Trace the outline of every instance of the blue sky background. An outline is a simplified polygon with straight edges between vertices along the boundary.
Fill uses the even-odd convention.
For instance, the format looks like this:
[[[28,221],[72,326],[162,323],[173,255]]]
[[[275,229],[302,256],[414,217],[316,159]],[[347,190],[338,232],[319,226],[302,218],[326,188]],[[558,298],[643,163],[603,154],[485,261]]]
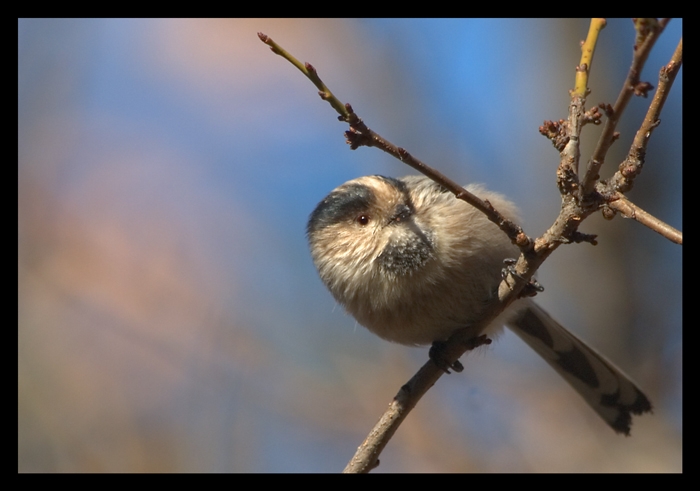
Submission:
[[[333,187],[364,174],[406,175],[413,171],[375,149],[349,150],[342,135],[346,128],[308,80],[259,41],[255,32],[265,32],[300,59],[312,63],[328,86],[377,132],[460,182],[479,182],[508,195],[521,206],[525,231],[538,236],[552,223],[561,202],[554,181],[559,154],[537,130],[544,120],[564,118],[588,20],[488,20],[448,19],[296,20],[20,19],[18,25],[18,293],[18,467],[20,471],[336,472],[342,469],[398,389],[426,360],[427,350],[392,345],[372,336],[337,306],[318,279],[308,254],[304,230],[309,212]],[[591,217],[580,230],[599,235],[599,245],[562,246],[539,271],[546,290],[537,299],[558,319],[631,374],[654,401],[654,415],[636,419],[632,439],[615,436],[542,361],[510,333],[465,360],[465,373],[442,378],[406,421],[384,453],[379,471],[677,471],[681,470],[682,248],[629,220]],[[650,142],[645,169],[629,196],[637,205],[682,230],[682,69]],[[630,64],[633,21],[611,19],[603,32],[594,58],[588,105],[615,101]],[[610,176],[623,158],[651,99],[633,98],[620,126],[621,137],[609,154],[602,177]],[[657,85],[659,68],[668,62],[682,34],[682,20],[673,20],[654,49],[641,78]],[[584,128],[582,163],[594,146],[600,127]]]

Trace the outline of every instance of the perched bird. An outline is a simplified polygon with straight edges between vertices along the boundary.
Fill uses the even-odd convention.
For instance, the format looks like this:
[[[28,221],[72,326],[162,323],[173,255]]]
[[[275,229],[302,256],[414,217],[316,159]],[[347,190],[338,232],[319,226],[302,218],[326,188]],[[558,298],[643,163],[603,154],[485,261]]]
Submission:
[[[407,345],[423,345],[447,340],[454,331],[470,327],[479,317],[484,307],[497,292],[505,260],[517,257],[520,253],[503,232],[481,212],[426,177],[410,176],[398,179],[374,175],[352,180],[338,187],[317,205],[308,222],[307,233],[312,257],[321,278],[336,300],[362,325],[384,339]],[[473,336],[492,333],[504,323],[550,364],[616,432],[629,435],[632,415],[651,411],[651,404],[639,388],[619,369],[555,321],[529,297],[516,301],[485,330],[474,329]],[[517,219],[517,210],[514,204],[501,195],[471,184],[465,189],[486,200],[508,218]]]

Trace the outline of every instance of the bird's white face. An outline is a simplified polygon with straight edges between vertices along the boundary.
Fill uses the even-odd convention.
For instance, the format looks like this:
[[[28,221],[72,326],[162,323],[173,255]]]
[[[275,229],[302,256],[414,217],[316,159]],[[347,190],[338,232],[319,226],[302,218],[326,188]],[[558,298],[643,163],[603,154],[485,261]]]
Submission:
[[[410,191],[402,181],[378,176],[367,176],[350,181],[335,189],[320,203],[312,214],[307,228],[312,256],[321,277],[338,301],[346,305],[358,297],[372,297],[366,300],[380,302],[381,285],[406,281],[402,277],[417,274],[430,260],[433,254],[433,233],[422,229],[416,221],[415,209],[411,200]],[[395,290],[397,285],[387,286]]]

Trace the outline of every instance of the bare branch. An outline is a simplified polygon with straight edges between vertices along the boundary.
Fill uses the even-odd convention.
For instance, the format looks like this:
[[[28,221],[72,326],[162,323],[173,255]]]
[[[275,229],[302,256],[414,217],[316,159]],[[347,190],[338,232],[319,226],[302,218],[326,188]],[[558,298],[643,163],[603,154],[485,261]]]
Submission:
[[[571,102],[569,108],[568,120],[563,129],[566,135],[566,143],[561,151],[561,158],[559,167],[557,171],[557,181],[560,192],[564,197],[573,196],[579,190],[579,181],[578,177],[580,154],[580,133],[584,124],[596,119],[600,121],[597,111],[594,115],[585,113],[585,103],[587,95],[590,91],[587,86],[594,53],[599,33],[606,25],[605,19],[591,19],[587,39],[581,44],[582,54],[580,62],[576,69],[575,88],[571,93]]]
[[[286,59],[296,67],[308,78],[310,79],[319,90],[319,94],[321,98],[329,102],[334,109],[341,115],[343,121],[348,121],[349,115],[344,105],[340,100],[335,97],[318,76],[314,67],[308,63],[302,63],[276,43],[268,36],[261,32],[258,32],[258,36],[263,43],[267,44],[274,53]]]
[[[417,159],[404,149],[393,144],[369,128],[353,110],[351,104],[344,104],[337,99],[322,81],[318,75],[316,69],[309,63],[302,63],[263,33],[258,33],[258,37],[266,44],[270,46],[272,51],[288,60],[301,71],[319,88],[322,99],[327,100],[340,115],[339,120],[347,122],[350,126],[350,130],[345,133],[347,141],[353,150],[361,146],[376,147],[391,155],[422,173],[454,194],[456,198],[465,201],[481,211],[507,235],[515,245],[525,252],[531,249],[533,242],[523,231],[519,226],[507,218],[497,210],[487,201],[482,200],[436,170]]]
[[[608,206],[621,214],[626,218],[633,219],[677,244],[682,245],[683,241],[683,234],[678,230],[646,212],[620,195],[619,199],[610,202]]]
[[[380,464],[378,458],[382,451],[402,422],[422,397],[437,381],[445,372],[432,361],[428,361],[399,391],[377,423],[357,450],[355,454],[343,471],[345,473],[367,473]],[[461,356],[464,352],[485,344],[490,344],[490,340],[483,335],[476,338],[472,338],[462,344],[462,353],[456,356],[455,360]]]
[[[659,85],[645,117],[639,129],[636,134],[627,157],[620,165],[618,170],[609,182],[611,190],[624,193],[632,188],[633,180],[641,171],[645,161],[646,149],[653,130],[660,124],[659,117],[676,76],[682,64],[683,49],[681,38],[669,63],[661,68],[659,75]]]
[[[668,18],[658,22],[654,19],[637,19],[635,23],[638,32],[634,48],[633,61],[620,93],[615,104],[607,114],[607,118],[605,123],[596,148],[588,164],[586,172],[581,182],[580,196],[582,197],[592,192],[599,177],[600,168],[604,163],[607,152],[614,140],[615,128],[633,94],[639,93],[640,74],[651,50],[667,24]]]
[[[599,33],[607,24],[606,20],[602,18],[595,18],[591,20],[587,39],[581,44],[582,56],[577,71],[575,88],[572,95],[577,95],[585,98],[589,94],[588,83],[588,78]]]

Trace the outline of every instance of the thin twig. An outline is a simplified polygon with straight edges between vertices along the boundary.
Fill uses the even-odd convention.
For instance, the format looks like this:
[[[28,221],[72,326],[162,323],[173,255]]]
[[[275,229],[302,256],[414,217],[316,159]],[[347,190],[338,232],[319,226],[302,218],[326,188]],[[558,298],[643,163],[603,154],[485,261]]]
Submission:
[[[588,81],[599,33],[606,25],[605,19],[595,18],[590,21],[589,31],[586,40],[581,44],[582,53],[581,60],[576,68],[575,87],[571,92],[571,101],[569,108],[568,121],[564,129],[568,140],[560,154],[560,164],[557,171],[557,182],[560,192],[565,200],[573,198],[579,188],[580,134],[583,126],[587,121],[585,110],[586,97],[590,91],[588,87]]]
[[[346,108],[351,115],[349,122],[351,129],[346,132],[346,138],[352,149],[363,145],[378,148],[391,155],[422,173],[454,194],[456,198],[465,201],[481,211],[494,223],[505,232],[512,242],[524,252],[531,248],[532,241],[519,226],[501,214],[489,201],[481,199],[468,191],[463,187],[443,174],[414,157],[406,150],[391,143],[366,126],[354,112],[351,106],[346,103]]]
[[[633,180],[641,171],[645,161],[646,149],[653,130],[660,124],[659,117],[671,88],[682,64],[683,54],[682,40],[681,38],[669,63],[661,68],[659,75],[659,85],[640,128],[636,134],[627,157],[620,165],[618,170],[609,182],[612,191],[627,192],[632,188]]]
[[[617,124],[633,94],[643,95],[644,89],[648,89],[648,84],[640,84],[640,74],[651,50],[670,19],[664,19],[658,22],[654,19],[647,22],[639,20],[635,23],[639,31],[634,49],[633,61],[620,93],[613,107],[606,111],[607,118],[594,153],[588,163],[587,170],[581,182],[580,197],[584,197],[593,191],[595,184],[599,178],[599,171],[605,160],[606,155],[615,138],[615,131]]]
[[[590,23],[589,30],[586,40],[581,44],[582,56],[577,71],[575,87],[572,95],[578,95],[583,97],[587,96],[589,92],[588,85],[588,79],[596,46],[599,33],[607,24],[606,20],[602,18],[593,18]]]
[[[526,252],[532,248],[533,241],[523,232],[522,228],[504,216],[487,201],[481,199],[441,173],[412,156],[408,151],[393,144],[369,128],[353,110],[351,104],[343,104],[328,88],[319,77],[315,68],[310,63],[302,63],[263,33],[259,32],[258,37],[270,47],[273,52],[288,60],[302,72],[319,90],[320,97],[329,102],[339,115],[339,120],[346,122],[350,125],[350,130],[345,133],[348,142],[353,150],[361,146],[376,147],[391,155],[422,173],[454,194],[457,199],[463,200],[481,211],[506,234],[521,251]]]
[[[302,63],[276,43],[268,36],[261,32],[258,32],[258,36],[263,43],[267,44],[274,53],[286,59],[296,67],[308,78],[310,79],[319,90],[319,94],[323,100],[327,100],[336,111],[346,120],[349,116],[343,103],[332,94],[332,93],[325,85],[318,76],[314,67],[308,63]]]
[[[675,243],[682,245],[683,241],[683,234],[678,230],[646,212],[620,195],[619,199],[610,202],[608,206],[621,214],[626,218],[633,219]]]

